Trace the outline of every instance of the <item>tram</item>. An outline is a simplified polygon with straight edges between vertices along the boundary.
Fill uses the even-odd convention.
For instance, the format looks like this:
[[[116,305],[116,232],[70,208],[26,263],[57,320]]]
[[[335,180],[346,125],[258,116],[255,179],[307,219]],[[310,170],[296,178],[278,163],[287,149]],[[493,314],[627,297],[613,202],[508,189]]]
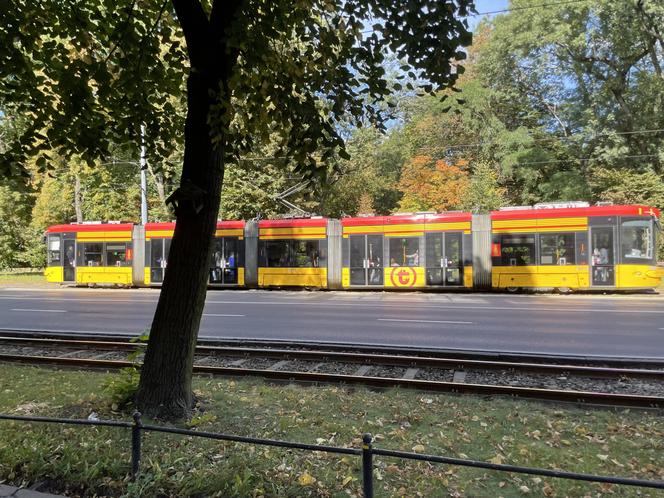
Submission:
[[[481,215],[463,212],[405,214],[334,219],[320,217],[253,221],[224,221],[217,224],[210,262],[209,286],[246,288],[297,287],[332,289],[485,289],[634,290],[653,289],[660,284],[664,271],[657,267],[657,240],[660,230],[658,209],[641,205],[588,205],[584,203],[562,203],[508,208]],[[46,235],[48,264],[45,273],[48,282],[81,285],[160,286],[163,279],[175,223],[149,223],[145,225],[109,222],[49,226]]]

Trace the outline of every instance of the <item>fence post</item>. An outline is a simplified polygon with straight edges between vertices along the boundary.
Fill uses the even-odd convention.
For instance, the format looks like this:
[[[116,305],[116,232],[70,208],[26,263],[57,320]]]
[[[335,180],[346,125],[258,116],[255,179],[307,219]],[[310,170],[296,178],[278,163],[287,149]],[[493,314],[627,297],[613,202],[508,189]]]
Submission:
[[[134,478],[138,476],[141,456],[141,429],[142,425],[141,420],[141,413],[136,410],[133,414],[133,418],[134,422],[132,428],[132,466],[131,473]]]
[[[363,434],[362,457],[363,483],[364,498],[373,498],[374,495],[373,490],[373,463],[372,440],[372,435],[368,433]]]

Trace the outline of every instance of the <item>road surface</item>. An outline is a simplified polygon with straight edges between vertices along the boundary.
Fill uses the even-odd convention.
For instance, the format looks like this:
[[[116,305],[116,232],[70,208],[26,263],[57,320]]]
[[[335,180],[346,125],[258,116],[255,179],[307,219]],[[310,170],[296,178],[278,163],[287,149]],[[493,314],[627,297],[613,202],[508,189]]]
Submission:
[[[499,352],[538,353],[624,357],[664,358],[664,297],[656,295],[607,296],[597,295],[538,295],[340,292],[214,290],[208,292],[200,336],[208,338],[286,340]],[[107,289],[18,289],[0,288],[0,329],[74,332],[117,333],[135,336],[148,329],[158,296],[158,290],[146,289],[123,290]]]

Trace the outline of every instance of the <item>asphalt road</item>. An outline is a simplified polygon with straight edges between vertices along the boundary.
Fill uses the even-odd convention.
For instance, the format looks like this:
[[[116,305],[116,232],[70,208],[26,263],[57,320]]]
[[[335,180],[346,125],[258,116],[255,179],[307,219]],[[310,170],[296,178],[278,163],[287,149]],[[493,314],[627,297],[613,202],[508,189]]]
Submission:
[[[610,296],[594,295],[533,295],[343,292],[267,291],[209,291],[200,333],[200,337],[311,341],[347,344],[371,344],[406,347],[602,356],[664,358],[664,297],[655,295]],[[142,289],[130,290],[70,289],[6,289],[0,289],[0,329],[77,332],[119,333],[134,336],[149,328],[158,296],[158,290]]]

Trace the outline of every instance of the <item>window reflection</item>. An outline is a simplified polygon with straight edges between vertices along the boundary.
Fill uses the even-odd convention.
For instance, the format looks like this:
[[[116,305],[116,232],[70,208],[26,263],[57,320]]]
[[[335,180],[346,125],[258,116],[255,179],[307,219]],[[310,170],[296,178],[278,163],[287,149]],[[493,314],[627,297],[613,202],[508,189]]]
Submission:
[[[61,241],[60,236],[49,236],[48,241],[48,254],[47,252],[48,264],[50,266],[60,266],[61,262]]]
[[[505,234],[500,236],[500,241],[495,249],[500,251],[500,256],[498,259],[498,265],[507,266],[522,266],[535,264],[535,258],[536,248],[534,235],[519,235]]]
[[[109,242],[106,246],[106,254],[107,266],[125,266],[127,263],[127,248],[126,243],[116,243],[110,244]]]
[[[644,260],[650,262],[654,257],[654,237],[651,220],[624,220],[621,225],[621,249],[622,261],[625,263],[635,262],[638,260]]]
[[[85,243],[83,250],[83,262],[85,266],[102,266],[103,243]]]
[[[282,267],[313,268],[326,267],[327,249],[325,241],[313,240],[276,240],[274,241],[263,241],[261,244],[261,259],[265,267]]]
[[[544,234],[540,235],[540,264],[545,265],[571,265],[575,264],[575,237],[574,233],[562,233],[560,234]]]

